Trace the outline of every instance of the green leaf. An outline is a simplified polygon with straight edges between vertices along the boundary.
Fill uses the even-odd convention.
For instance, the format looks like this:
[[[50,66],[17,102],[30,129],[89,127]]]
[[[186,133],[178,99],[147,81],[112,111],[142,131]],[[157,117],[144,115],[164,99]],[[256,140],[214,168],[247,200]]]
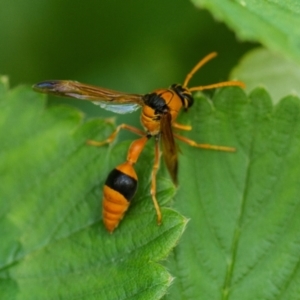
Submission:
[[[158,262],[165,258],[177,242],[184,229],[187,220],[171,209],[163,208],[163,225],[157,226],[155,213],[150,195],[149,161],[153,159],[151,143],[142,155],[136,171],[140,175],[139,188],[129,211],[119,227],[112,235],[105,230],[101,218],[101,209],[102,187],[109,170],[125,160],[129,142],[120,143],[115,146],[91,147],[86,144],[87,139],[103,140],[112,132],[113,126],[104,120],[94,120],[83,124],[81,114],[73,108],[60,106],[45,109],[45,97],[26,87],[20,87],[9,91],[4,77],[0,84],[0,208],[0,299],[9,299],[159,299],[164,295],[173,278]],[[170,180],[160,179],[158,187],[158,197],[162,204],[169,202],[175,190]]]
[[[198,141],[237,147],[236,153],[206,151],[192,148],[185,145],[180,145],[183,154],[180,158],[180,171],[179,175],[180,185],[175,201],[176,209],[191,219],[180,243],[175,249],[172,256],[167,263],[168,268],[176,279],[165,299],[200,299],[204,300],[219,299],[241,300],[266,299],[299,299],[300,289],[300,230],[300,166],[300,102],[298,98],[291,96],[286,97],[273,107],[269,95],[262,89],[255,89],[248,98],[239,88],[227,88],[218,91],[213,98],[213,104],[203,96],[197,100],[187,119],[192,120],[193,130],[187,135]]]
[[[299,45],[300,35],[300,13],[298,0],[282,1],[273,0],[267,1],[239,0],[234,1],[230,0],[192,0],[196,6],[206,8],[218,19],[223,21],[236,32],[240,39],[245,40],[258,42],[275,52],[279,52],[285,56],[292,58],[300,64],[300,49]]]
[[[277,103],[280,99],[289,94],[300,96],[300,89],[299,85],[300,79],[300,68],[292,62],[271,52],[266,49],[260,48],[249,52],[244,56],[239,64],[232,72],[230,78],[237,78],[245,83],[246,83],[246,91],[251,92],[255,87],[260,86],[266,87],[274,102]]]
[[[150,195],[150,174],[153,158],[153,143],[149,143],[136,165],[139,176],[139,189],[126,216],[112,236],[105,231],[101,219],[102,186],[109,170],[124,161],[130,141],[98,148],[85,145],[87,139],[103,140],[112,132],[113,126],[106,121],[96,120],[81,124],[82,116],[76,110],[65,107],[44,108],[44,98],[25,87],[9,91],[4,83],[0,88],[0,172],[1,180],[0,199],[1,203],[0,236],[0,299],[55,299],[59,298],[102,299],[159,299],[166,294],[165,299],[298,299],[300,278],[299,265],[300,235],[299,231],[300,171],[298,164],[300,156],[300,100],[293,96],[286,97],[274,107],[268,94],[262,89],[255,89],[248,98],[240,88],[225,88],[216,92],[212,102],[203,96],[195,98],[194,106],[180,117],[179,122],[193,125],[193,130],[182,134],[198,142],[237,147],[237,153],[200,150],[180,142],[179,185],[173,206],[190,220],[182,239],[166,262],[167,270],[156,262],[166,258],[180,238],[187,220],[172,209],[163,208],[163,224],[158,227]],[[161,206],[168,205],[175,192],[163,163],[158,178],[158,198]]]

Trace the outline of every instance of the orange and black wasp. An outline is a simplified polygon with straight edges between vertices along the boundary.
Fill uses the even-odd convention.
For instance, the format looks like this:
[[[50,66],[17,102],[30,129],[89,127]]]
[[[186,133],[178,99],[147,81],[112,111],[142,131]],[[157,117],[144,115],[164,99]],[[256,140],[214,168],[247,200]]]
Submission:
[[[40,92],[90,101],[109,111],[121,114],[129,113],[142,108],[140,120],[144,130],[125,124],[119,125],[113,133],[105,140],[101,142],[95,141],[88,141],[89,145],[100,146],[111,143],[121,129],[126,129],[142,137],[133,141],[129,148],[126,161],[118,166],[109,173],[104,186],[103,195],[103,219],[106,229],[112,233],[120,222],[128,208],[131,200],[136,192],[138,179],[134,166],[147,142],[153,136],[155,140],[155,155],[151,178],[151,194],[159,225],[162,219],[160,208],[156,196],[156,175],[159,167],[160,155],[160,140],[164,160],[173,182],[177,186],[177,179],[178,159],[175,138],[180,140],[194,147],[221,151],[234,152],[236,148],[207,144],[201,144],[173,132],[173,128],[181,130],[192,130],[191,126],[183,125],[176,122],[177,116],[182,109],[186,110],[191,107],[194,101],[192,92],[228,86],[234,86],[245,87],[241,81],[227,81],[204,86],[200,86],[189,88],[188,84],[193,75],[207,62],[217,55],[214,51],[199,61],[186,77],[183,84],[174,84],[166,89],[158,89],[144,95],[124,93],[103,88],[80,83],[75,81],[59,80],[51,80],[38,83],[33,86],[35,90]]]

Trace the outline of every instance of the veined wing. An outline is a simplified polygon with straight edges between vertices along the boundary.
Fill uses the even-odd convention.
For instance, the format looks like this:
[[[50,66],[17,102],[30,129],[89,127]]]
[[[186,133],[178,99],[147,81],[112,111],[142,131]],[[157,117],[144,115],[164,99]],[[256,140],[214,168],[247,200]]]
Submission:
[[[38,83],[33,86],[34,90],[39,92],[51,94],[59,96],[67,97],[90,101],[99,106],[105,109],[121,114],[132,112],[136,110],[144,104],[142,97],[142,95],[136,94],[129,94],[94,86],[80,83],[75,81],[59,80],[51,80]]]
[[[162,149],[162,153],[167,167],[171,177],[176,186],[178,182],[177,178],[178,164],[178,155],[177,157],[178,150],[175,141],[172,129],[171,120],[171,115],[168,113],[162,116],[161,121],[161,131]]]

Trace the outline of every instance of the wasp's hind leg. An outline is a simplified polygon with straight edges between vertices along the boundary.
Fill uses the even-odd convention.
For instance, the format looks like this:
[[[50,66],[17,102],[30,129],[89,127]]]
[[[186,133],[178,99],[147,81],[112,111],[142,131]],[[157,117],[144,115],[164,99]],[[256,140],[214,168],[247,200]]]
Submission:
[[[236,150],[236,148],[232,147],[216,145],[208,144],[202,144],[195,142],[195,141],[182,136],[174,133],[174,136],[178,139],[184,142],[193,147],[205,149],[212,150],[230,152],[235,152]]]
[[[157,172],[159,168],[160,154],[159,146],[159,142],[157,139],[155,142],[155,156],[154,163],[152,168],[151,181],[151,189],[150,191],[154,207],[156,211],[157,217],[157,221],[158,225],[160,225],[162,221],[162,216],[161,212],[156,196],[156,178]]]

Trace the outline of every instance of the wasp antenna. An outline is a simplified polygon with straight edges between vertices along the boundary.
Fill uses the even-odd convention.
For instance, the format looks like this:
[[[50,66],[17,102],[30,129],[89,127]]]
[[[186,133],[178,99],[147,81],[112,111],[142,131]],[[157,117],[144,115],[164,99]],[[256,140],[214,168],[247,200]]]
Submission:
[[[238,86],[242,88],[245,88],[245,84],[243,82],[239,81],[225,81],[227,82],[222,82],[209,85],[195,87],[189,88],[189,91],[199,91],[211,89],[223,87],[228,86]]]
[[[199,61],[193,69],[189,72],[184,81],[183,86],[183,87],[187,87],[188,84],[190,80],[197,71],[205,64],[212,59],[217,56],[217,52],[212,52]]]

